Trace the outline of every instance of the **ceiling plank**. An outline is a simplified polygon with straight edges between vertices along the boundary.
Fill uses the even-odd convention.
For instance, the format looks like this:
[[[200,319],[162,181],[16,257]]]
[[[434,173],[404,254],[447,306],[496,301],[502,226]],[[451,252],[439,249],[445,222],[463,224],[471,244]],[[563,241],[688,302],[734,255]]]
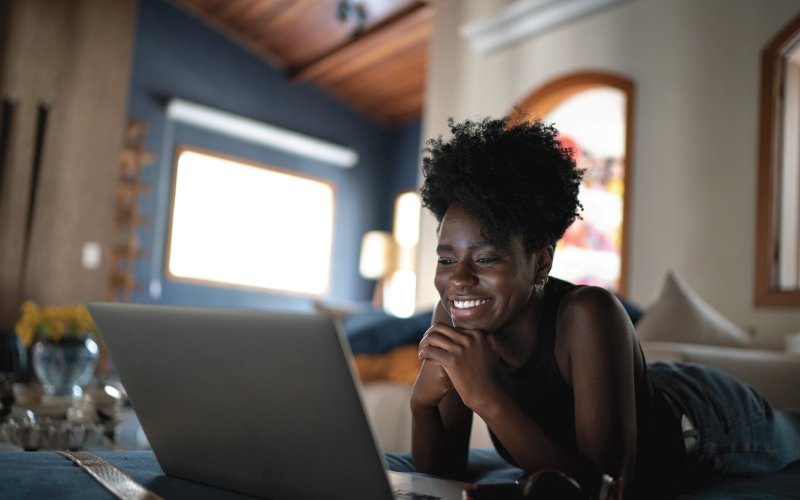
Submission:
[[[406,13],[393,21],[376,27],[375,29],[348,43],[295,73],[293,80],[299,82],[314,79],[362,54],[374,51],[383,52],[380,47],[386,45],[390,46],[397,42],[397,37],[406,34],[421,25],[430,25],[433,11],[427,4],[420,2],[413,6],[410,13]]]
[[[371,92],[359,92],[355,89],[351,87],[335,89],[330,89],[334,92],[358,100],[368,106],[382,102],[390,101],[400,95],[423,88],[422,82],[417,78],[410,78],[388,85],[382,86],[379,91]]]
[[[419,118],[422,112],[429,41],[432,33],[433,0],[364,0],[369,15],[360,35],[352,37],[358,22],[353,18],[343,21],[337,18],[336,9],[339,0],[170,0],[185,10],[271,64],[293,75],[295,81],[311,80],[334,96],[378,123],[391,127]]]
[[[367,81],[347,82],[341,82],[335,85],[327,85],[324,81],[319,83],[337,94],[346,95],[362,101],[370,101],[374,99],[382,99],[397,92],[415,88],[424,88],[424,78],[419,74],[424,72],[425,68],[421,65],[409,66],[405,72],[393,71],[385,76],[382,75],[378,78],[371,78]]]
[[[265,0],[258,0],[251,7],[239,13],[239,23],[244,31],[245,30],[253,26],[257,26],[264,23],[264,19],[262,16],[268,16],[273,14],[280,7],[280,3],[274,0],[267,1]]]
[[[267,47],[273,52],[280,55],[286,63],[287,68],[294,68],[308,64],[349,40],[356,25],[353,19],[343,22],[337,20],[335,5],[331,0],[311,0],[311,2],[297,2],[288,7],[286,5],[259,24],[253,23],[254,27],[252,38],[258,43]]]
[[[375,58],[370,61],[362,61],[362,64],[355,65],[344,65],[321,76],[316,80],[329,85],[337,85],[343,82],[351,82],[357,85],[360,81],[380,78],[387,73],[395,73],[408,70],[409,66],[422,65],[422,72],[417,76],[424,79],[427,56],[428,39],[409,47],[401,52],[380,58]]]
[[[318,76],[316,80],[333,82],[347,78],[353,75],[365,75],[376,71],[380,71],[409,59],[426,59],[427,48],[419,51],[419,47],[427,47],[428,38],[416,37],[404,40],[395,47],[380,46],[379,48],[355,57],[337,66],[332,67],[329,71]]]
[[[241,13],[243,11],[250,7],[255,3],[259,3],[261,0],[229,0],[212,14],[223,22],[234,27],[233,24]]]

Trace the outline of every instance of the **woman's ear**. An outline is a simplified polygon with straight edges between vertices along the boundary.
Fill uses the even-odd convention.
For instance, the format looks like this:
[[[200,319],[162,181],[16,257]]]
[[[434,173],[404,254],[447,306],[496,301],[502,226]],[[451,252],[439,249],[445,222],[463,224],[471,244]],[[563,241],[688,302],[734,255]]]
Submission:
[[[549,274],[552,267],[554,249],[552,245],[546,245],[535,254],[536,264],[536,271],[535,280],[538,282],[545,279]]]

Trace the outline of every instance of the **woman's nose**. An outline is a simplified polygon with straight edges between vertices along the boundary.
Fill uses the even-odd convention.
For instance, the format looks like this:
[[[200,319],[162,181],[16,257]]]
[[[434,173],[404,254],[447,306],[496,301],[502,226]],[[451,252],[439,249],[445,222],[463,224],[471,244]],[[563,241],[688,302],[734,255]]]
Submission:
[[[477,275],[472,270],[469,265],[458,263],[450,276],[450,281],[452,286],[459,289],[477,285],[479,280]]]

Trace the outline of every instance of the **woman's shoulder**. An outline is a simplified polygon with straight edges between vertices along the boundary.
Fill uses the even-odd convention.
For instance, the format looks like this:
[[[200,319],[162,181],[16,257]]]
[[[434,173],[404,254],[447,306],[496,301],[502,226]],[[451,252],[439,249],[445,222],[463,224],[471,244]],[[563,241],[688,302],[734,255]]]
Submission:
[[[549,280],[551,284],[551,289],[554,295],[559,296],[559,317],[564,309],[573,309],[584,310],[599,309],[599,311],[606,311],[611,308],[623,308],[618,298],[613,293],[602,287],[587,285],[576,285],[567,281],[551,277]]]
[[[584,307],[593,307],[597,306],[602,307],[621,305],[618,298],[610,291],[602,287],[586,285],[573,285],[567,282],[561,282],[568,285],[563,301],[570,305]]]
[[[631,354],[636,357],[634,348],[636,343],[634,330],[622,304],[613,293],[603,288],[592,286],[573,287],[564,297],[559,308],[557,323],[556,357],[566,369],[561,372],[570,387],[574,384],[573,366],[578,366],[585,376],[593,377],[619,364],[620,359]],[[641,370],[636,366],[643,366],[643,362],[635,361],[634,370],[635,381],[639,382]]]
[[[603,332],[627,332],[629,319],[622,304],[614,294],[606,289],[595,286],[573,286],[566,290],[559,306],[557,325],[569,332],[576,332],[577,335],[596,334]]]

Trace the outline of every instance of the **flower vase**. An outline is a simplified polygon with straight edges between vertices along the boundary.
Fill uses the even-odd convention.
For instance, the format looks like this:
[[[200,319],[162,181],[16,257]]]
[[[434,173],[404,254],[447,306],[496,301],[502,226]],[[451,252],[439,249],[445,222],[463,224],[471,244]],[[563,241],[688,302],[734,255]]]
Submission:
[[[98,345],[90,336],[84,339],[74,338],[63,338],[57,342],[47,338],[41,339],[34,345],[32,355],[33,367],[36,375],[42,384],[45,392],[57,398],[72,397],[75,391],[75,387],[82,387],[88,383],[93,375],[98,361]]]

